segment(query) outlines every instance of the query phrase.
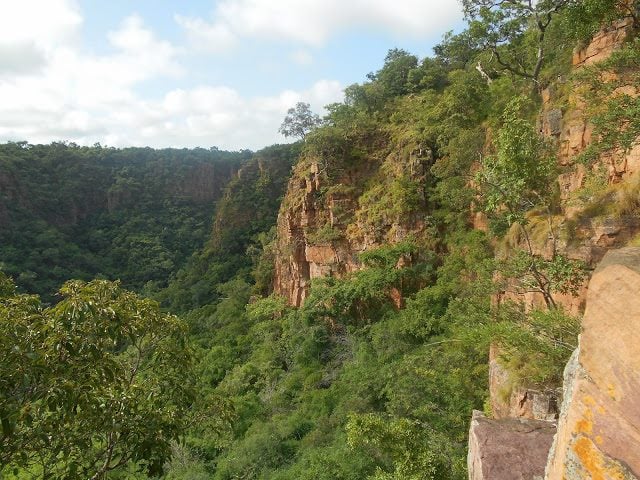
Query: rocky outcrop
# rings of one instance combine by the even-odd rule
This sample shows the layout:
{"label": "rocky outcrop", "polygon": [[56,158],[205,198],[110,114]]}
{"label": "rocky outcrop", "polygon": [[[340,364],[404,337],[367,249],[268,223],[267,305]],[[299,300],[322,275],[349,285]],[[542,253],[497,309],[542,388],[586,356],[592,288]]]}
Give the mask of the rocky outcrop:
{"label": "rocky outcrop", "polygon": [[[556,83],[551,85],[542,92],[543,108],[539,121],[539,129],[542,134],[558,141],[558,155],[561,166],[573,165],[573,159],[582,152],[592,142],[593,128],[585,112],[585,103],[576,89],[572,88],[564,97],[559,91],[567,90],[562,86],[567,80],[561,76]],[[633,20],[627,18],[599,31],[588,45],[574,51],[573,60],[573,69],[579,69],[608,59],[614,51],[620,48],[633,30]],[[579,167],[572,172],[565,173],[560,179],[562,192],[573,191],[581,187],[585,176],[584,170]],[[624,166],[614,164],[612,176],[633,173],[637,168],[639,150],[635,149],[624,160]],[[625,93],[636,95],[635,89],[627,85]],[[602,162],[609,163],[604,157]],[[564,98],[558,103],[558,97]],[[628,167],[629,162],[634,167]]]}
{"label": "rocky outcrop", "polygon": [[609,57],[614,50],[625,40],[629,32],[633,27],[633,19],[629,18],[625,18],[614,23],[607,28],[603,29],[594,35],[590,43],[585,47],[574,51],[572,62],[574,66],[578,68],[596,63]]}
{"label": "rocky outcrop", "polygon": [[541,479],[544,473],[548,452],[556,430],[555,425],[544,421],[517,419],[492,420],[487,418],[479,411],[474,411],[469,436],[468,470],[470,480],[530,480]]}
{"label": "rocky outcrop", "polygon": [[[352,210],[356,199],[343,193],[323,195],[321,191],[322,176],[318,162],[307,163],[303,162],[296,167],[287,189],[287,193],[282,205],[277,224],[277,251],[274,276],[274,291],[287,299],[292,306],[300,306],[305,301],[311,279],[332,276],[340,276],[359,267],[355,254],[362,250],[364,246],[346,242],[344,226],[338,221],[340,212]],[[351,209],[336,208],[337,204],[344,208],[345,203],[350,203]]]}
{"label": "rocky outcrop", "polygon": [[[557,435],[546,461],[546,480],[637,480],[640,475],[640,352],[637,348],[640,328],[640,248],[628,248],[608,251],[590,280],[579,350],[574,353],[565,370]],[[508,479],[543,478],[539,468],[541,455],[546,458],[555,424],[530,419],[553,419],[556,405],[549,404],[554,392],[541,392],[521,387],[512,388],[506,398],[500,389],[509,383],[508,374],[497,361],[497,351],[492,352],[491,380],[493,415],[501,419],[487,419],[476,411],[473,417],[469,441],[469,479]]]}
{"label": "rocky outcrop", "polygon": [[640,248],[624,248],[607,253],[590,281],[579,352],[574,355],[565,372],[564,400],[554,447],[550,455],[546,479],[553,480],[603,479],[629,480],[640,478],[640,352],[638,348],[640,319]]}
{"label": "rocky outcrop", "polygon": [[[394,150],[384,158],[365,158],[359,161],[349,160],[350,167],[329,179],[328,166],[316,158],[306,158],[298,163],[289,182],[279,215],[277,225],[276,257],[273,288],[275,293],[286,298],[291,305],[300,307],[306,298],[311,280],[324,277],[342,277],[361,268],[358,254],[383,245],[394,244],[424,230],[424,223],[415,212],[405,215],[386,215],[386,211],[391,209],[383,197],[388,194],[387,183],[399,178],[418,181],[424,177],[430,159],[429,152],[416,149],[405,155]],[[402,293],[397,290],[388,292],[390,300],[399,308],[403,303]],[[369,207],[375,209],[379,204],[385,215],[370,215]],[[373,194],[370,189],[378,188],[382,185],[382,189]]]}

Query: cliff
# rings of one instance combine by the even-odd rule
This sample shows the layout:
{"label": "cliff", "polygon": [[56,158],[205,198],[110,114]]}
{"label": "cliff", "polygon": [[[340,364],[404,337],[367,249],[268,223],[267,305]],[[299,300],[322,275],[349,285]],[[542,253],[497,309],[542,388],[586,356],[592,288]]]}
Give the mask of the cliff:
{"label": "cliff", "polygon": [[125,208],[130,208],[153,199],[159,203],[168,198],[176,197],[185,202],[196,204],[210,204],[222,195],[224,187],[247,158],[248,154],[199,149],[190,150],[137,148],[120,149],[97,147],[82,147],[60,143],[48,145],[31,145],[23,143],[8,143],[0,146],[0,151],[4,160],[0,166],[0,211],[9,212],[1,226],[11,229],[11,218],[19,222],[24,214],[33,215],[56,227],[73,227],[91,215],[105,211],[112,213]]}
{"label": "cliff", "polygon": [[564,372],[563,399],[557,423],[519,418],[487,419],[477,412],[473,417],[470,430],[469,451],[469,478],[474,480],[525,479],[541,478],[546,469],[545,480],[573,480],[590,479],[613,480],[636,480],[640,475],[640,405],[638,398],[640,391],[640,361],[637,350],[637,333],[640,328],[640,303],[637,293],[640,288],[640,248],[629,247],[609,251],[597,267],[589,283],[579,348],[574,352]]}
{"label": "cliff", "polygon": [[[624,131],[625,127],[611,118],[606,119],[611,127],[603,127],[601,115],[607,103],[630,101],[638,97],[637,70],[615,69],[614,54],[622,49],[632,32],[631,21],[624,20],[598,32],[587,46],[574,52],[571,89],[567,91],[564,79],[543,91],[543,102],[539,122],[539,131],[555,144],[562,172],[558,179],[561,210],[554,219],[559,237],[535,239],[534,250],[544,257],[556,252],[581,261],[595,271],[589,283],[585,283],[577,296],[557,295],[558,305],[577,315],[584,311],[580,346],[566,367],[563,386],[549,385],[544,389],[521,382],[514,384],[511,373],[502,361],[500,345],[492,345],[490,356],[490,405],[495,420],[484,419],[485,428],[501,429],[502,422],[547,420],[555,428],[554,420],[559,416],[558,428],[544,479],[635,479],[638,474],[637,448],[631,446],[639,445],[636,398],[640,387],[631,344],[640,317],[633,292],[637,290],[637,249],[617,249],[635,241],[640,230],[639,216],[636,207],[639,163],[638,138],[633,135],[624,147],[615,141],[603,145],[603,138],[615,130]],[[537,473],[515,474],[521,461],[501,455],[506,450],[473,441],[482,425],[474,418],[471,429],[469,460],[470,478],[542,478],[540,471],[548,461],[533,453],[526,460],[536,464]],[[540,294],[525,294],[516,299],[530,308],[543,305]],[[504,475],[479,474],[476,466],[482,458],[487,471],[513,471]],[[589,87],[601,89],[597,106],[588,92]],[[510,441],[522,444],[521,433],[512,432]],[[518,295],[497,296],[497,302],[513,299]],[[598,87],[589,86],[589,78],[598,78]],[[510,246],[522,246],[523,238],[516,238]],[[531,436],[525,443],[537,441]]]}
{"label": "cliff", "polygon": [[545,478],[549,480],[600,479],[634,480],[640,477],[640,372],[640,359],[637,348],[640,325],[640,299],[637,294],[640,289],[640,248],[625,248],[608,252],[596,270],[589,284],[587,302],[579,348],[574,354],[565,371],[563,401],[556,438],[550,454]]}
{"label": "cliff", "polygon": [[254,263],[255,292],[261,294],[270,293],[273,258],[274,225],[291,170],[299,154],[299,144],[271,146],[255,153],[250,160],[246,161],[224,188],[215,205],[215,211],[208,239],[194,252],[184,268],[170,281],[169,286],[161,295],[162,302],[176,312],[181,312],[217,302],[220,296],[219,286],[229,281],[235,276],[246,279],[246,272]]}
{"label": "cliff", "polygon": [[308,154],[296,165],[278,216],[274,292],[287,298],[291,305],[300,306],[306,298],[311,279],[325,277],[341,277],[362,267],[358,255],[377,246],[395,244],[424,231],[425,193],[420,190],[432,161],[430,153],[419,148],[388,142],[355,161],[341,160],[349,163],[349,168],[332,178],[322,159]]}
{"label": "cliff", "polygon": [[[590,43],[573,53],[571,79],[563,78],[552,84],[542,92],[542,105],[538,120],[538,129],[556,149],[560,172],[558,178],[559,200],[558,210],[548,219],[534,213],[529,216],[531,235],[531,246],[535,254],[548,258],[558,254],[583,262],[592,271],[609,250],[623,247],[635,239],[640,231],[640,217],[635,207],[637,192],[639,162],[637,141],[632,141],[628,148],[600,148],[602,129],[594,131],[594,123],[603,122],[598,117],[607,102],[617,100],[619,91],[633,99],[639,90],[633,69],[618,70],[606,62],[613,54],[622,48],[633,32],[631,20],[622,20],[596,34]],[[500,361],[500,347],[493,344],[490,353],[490,374],[489,383],[492,414],[497,418],[517,417],[552,421],[557,415],[560,401],[559,385],[550,385],[543,388],[534,385],[514,384],[511,374]],[[556,301],[566,311],[579,316],[584,311],[587,294],[586,280],[576,295],[559,293],[555,295]],[[543,296],[538,293],[527,292],[522,294],[499,294],[494,301],[499,302],[511,300],[521,302],[529,309],[544,306]],[[587,78],[604,79],[598,107],[589,104],[590,96],[585,91],[592,87]],[[507,235],[506,249],[529,247],[523,235]],[[551,223],[551,229],[546,229],[545,221]]]}

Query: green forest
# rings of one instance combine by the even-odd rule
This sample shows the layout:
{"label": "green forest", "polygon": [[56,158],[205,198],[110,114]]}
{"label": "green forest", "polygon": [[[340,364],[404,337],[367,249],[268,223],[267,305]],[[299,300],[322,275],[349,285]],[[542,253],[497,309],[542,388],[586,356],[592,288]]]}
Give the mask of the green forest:
{"label": "green forest", "polygon": [[[577,295],[594,266],[566,255],[585,218],[639,216],[640,181],[610,186],[597,158],[605,152],[630,150],[640,132],[640,96],[609,94],[622,85],[638,85],[640,8],[637,2],[603,0],[463,1],[467,29],[445,35],[430,57],[419,58],[401,49],[388,50],[382,67],[344,90],[344,101],[326,106],[329,114],[319,119],[300,104],[290,111],[280,130],[296,142],[257,150],[114,148],[97,145],[7,143],[0,145],[0,478],[85,479],[461,480],[467,478],[467,435],[473,409],[489,413],[488,362],[490,345],[498,343],[513,383],[552,389],[561,386],[563,368],[577,343],[581,319],[558,299]],[[574,91],[584,91],[596,140],[575,160],[587,170],[586,180],[569,201],[582,212],[574,221],[561,221],[567,204],[556,179],[574,166],[558,161],[558,144],[542,134],[539,116],[549,90],[556,108],[567,111]],[[295,307],[276,287],[281,266],[295,256],[297,232],[283,232],[282,219],[304,210],[301,205],[315,205],[315,217],[299,226],[308,246],[368,245],[352,254],[357,270],[310,278],[304,302]],[[635,32],[610,59],[588,68],[572,69],[572,55],[603,27],[628,18]],[[518,295],[533,291],[541,301],[529,309]],[[481,214],[485,225],[479,229],[473,218]],[[321,186],[308,189],[311,175]]]}
{"label": "green forest", "polygon": [[23,291],[40,295],[49,302],[62,283],[70,279],[89,280],[98,277],[121,280],[124,287],[149,294],[167,286],[168,280],[208,238],[216,202],[220,199],[227,184],[240,167],[251,158],[251,152],[226,152],[215,149],[197,149],[191,150],[136,148],[118,149],[99,146],[85,147],[71,144],[31,145],[23,142],[0,145],[0,266],[6,274],[12,276]]}

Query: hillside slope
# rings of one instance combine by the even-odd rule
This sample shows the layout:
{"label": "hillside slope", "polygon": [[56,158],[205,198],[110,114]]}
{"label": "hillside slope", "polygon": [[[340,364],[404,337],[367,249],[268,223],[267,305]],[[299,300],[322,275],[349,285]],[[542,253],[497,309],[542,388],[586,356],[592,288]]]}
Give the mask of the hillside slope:
{"label": "hillside slope", "polygon": [[97,147],[81,147],[67,144],[31,145],[24,143],[9,143],[0,146],[0,265],[7,274],[14,276],[19,287],[29,292],[43,294],[48,300],[63,282],[71,278],[90,279],[98,275],[113,279],[121,279],[127,288],[151,292],[165,286],[168,278],[180,268],[191,253],[203,243],[208,235],[216,202],[235,173],[250,156],[250,152],[235,153],[213,150],[157,150],[137,148],[119,149]]}

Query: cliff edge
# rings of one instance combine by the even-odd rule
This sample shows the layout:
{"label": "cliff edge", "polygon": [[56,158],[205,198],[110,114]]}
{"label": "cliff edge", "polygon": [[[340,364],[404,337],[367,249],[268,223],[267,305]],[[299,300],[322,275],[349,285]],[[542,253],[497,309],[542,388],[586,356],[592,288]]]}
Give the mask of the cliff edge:
{"label": "cliff edge", "polygon": [[564,398],[555,442],[550,454],[546,478],[550,480],[605,479],[627,480],[640,478],[640,353],[637,348],[640,337],[640,248],[629,247],[608,252],[596,270],[589,284],[586,310],[583,322],[583,331],[578,351],[569,363],[565,372]]}

